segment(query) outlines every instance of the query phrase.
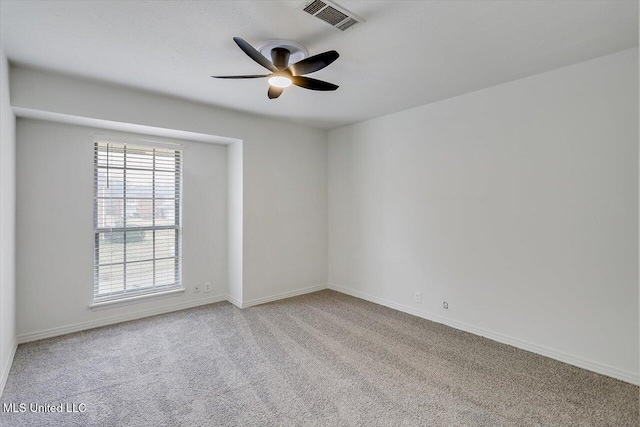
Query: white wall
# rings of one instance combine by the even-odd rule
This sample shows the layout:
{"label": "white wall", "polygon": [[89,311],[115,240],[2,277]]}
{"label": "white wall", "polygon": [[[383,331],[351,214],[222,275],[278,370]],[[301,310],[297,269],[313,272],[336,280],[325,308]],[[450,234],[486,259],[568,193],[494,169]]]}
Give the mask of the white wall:
{"label": "white wall", "polygon": [[244,194],[243,301],[245,305],[261,302],[270,296],[312,288],[325,286],[327,281],[327,173],[327,148],[325,134],[314,132],[309,136],[306,131],[299,130],[283,139],[244,140]]}
{"label": "white wall", "polygon": [[243,286],[243,192],[243,144],[241,140],[227,145],[228,185],[228,287],[229,300],[240,307],[242,306],[243,296],[242,290]]}
{"label": "white wall", "polygon": [[[123,135],[106,130],[24,119],[18,119],[17,126],[17,283],[17,321],[19,338],[37,338],[44,331],[64,331],[76,329],[78,325],[94,325],[102,321],[175,306],[187,306],[215,299],[225,299],[227,291],[227,155],[226,146],[184,141],[183,165],[183,284],[188,290],[180,295],[94,311],[89,308],[92,298],[93,268],[93,148],[94,134]],[[202,287],[203,282],[210,282],[213,288],[207,294]],[[195,284],[202,285],[199,293],[192,293]]]}
{"label": "white wall", "polygon": [[4,52],[0,49],[0,395],[1,395],[7,378],[16,345],[15,296],[16,285],[15,270],[15,216],[16,212],[15,203],[15,152],[16,148],[15,125],[16,120],[10,105],[9,88],[9,67]]}
{"label": "white wall", "polygon": [[[335,288],[630,381],[638,383],[638,51],[631,50],[328,132],[329,134],[329,283]],[[422,304],[414,303],[414,292],[422,292]],[[449,302],[449,310],[442,309],[443,301]]]}
{"label": "white wall", "polygon": [[325,131],[192,103],[180,100],[82,79],[22,68],[13,68],[11,76],[12,106],[17,107],[113,121],[181,130],[241,139],[243,143],[243,258],[242,273],[244,303],[263,301],[275,295],[295,293],[327,283],[327,222],[326,135]]}

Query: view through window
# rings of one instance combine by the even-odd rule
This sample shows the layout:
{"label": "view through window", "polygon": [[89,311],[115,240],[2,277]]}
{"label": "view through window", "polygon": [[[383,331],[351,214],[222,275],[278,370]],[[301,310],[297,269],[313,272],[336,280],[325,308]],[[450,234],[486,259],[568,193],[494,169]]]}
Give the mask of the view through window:
{"label": "view through window", "polygon": [[99,141],[95,143],[94,169],[95,177],[94,226],[95,256],[94,267],[94,302],[116,299],[142,294],[153,293],[181,288],[181,204],[182,156],[181,150]]}

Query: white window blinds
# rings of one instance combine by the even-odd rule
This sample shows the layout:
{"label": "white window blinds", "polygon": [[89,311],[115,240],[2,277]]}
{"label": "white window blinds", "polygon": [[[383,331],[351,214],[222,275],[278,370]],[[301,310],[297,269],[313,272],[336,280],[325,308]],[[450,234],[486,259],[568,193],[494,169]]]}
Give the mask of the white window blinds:
{"label": "white window blinds", "polygon": [[94,302],[98,302],[181,288],[181,216],[182,154],[181,150],[142,146],[120,143],[97,141],[95,145],[94,160],[94,183],[95,189],[94,212],[94,241],[95,247],[94,270]]}

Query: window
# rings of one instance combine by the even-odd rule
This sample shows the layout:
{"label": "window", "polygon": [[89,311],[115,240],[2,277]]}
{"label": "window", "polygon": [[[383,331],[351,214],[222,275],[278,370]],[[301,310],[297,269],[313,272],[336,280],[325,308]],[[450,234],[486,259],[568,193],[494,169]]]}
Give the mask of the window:
{"label": "window", "polygon": [[94,240],[95,248],[94,271],[94,303],[109,301],[172,290],[181,289],[181,210],[182,154],[181,150],[133,145],[126,143],[96,141],[94,155],[94,183],[95,189],[94,212]]}

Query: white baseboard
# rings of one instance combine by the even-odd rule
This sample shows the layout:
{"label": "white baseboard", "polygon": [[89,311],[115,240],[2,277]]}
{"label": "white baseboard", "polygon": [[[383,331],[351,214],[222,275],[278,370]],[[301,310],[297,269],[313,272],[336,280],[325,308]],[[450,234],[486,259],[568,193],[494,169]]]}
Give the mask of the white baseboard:
{"label": "white baseboard", "polygon": [[358,291],[336,285],[323,284],[315,286],[287,292],[243,302],[228,295],[219,295],[200,300],[196,300],[129,314],[54,328],[37,332],[19,335],[13,347],[9,360],[1,373],[0,382],[0,397],[4,388],[18,343],[19,344],[113,324],[171,312],[222,301],[227,301],[240,308],[246,308],[262,304],[322,290],[329,289],[365,300],[445,325],[515,347],[545,356],[566,363],[636,385],[640,385],[640,375],[559,351],[535,344],[434,314]]}
{"label": "white baseboard", "polygon": [[242,305],[242,301],[233,297],[229,296],[227,296],[227,301],[228,301],[235,306],[239,308],[243,308]]}
{"label": "white baseboard", "polygon": [[53,328],[41,331],[18,335],[17,340],[19,344],[67,334],[80,331],[143,318],[191,308],[199,306],[227,300],[227,295],[217,295],[211,297],[174,304],[124,315],[116,316]]}
{"label": "white baseboard", "polygon": [[174,304],[143,311],[105,318],[28,333],[19,335],[16,340],[20,344],[53,337],[114,324],[172,312],[222,301],[227,301],[240,308],[247,308],[253,306],[291,297],[319,291],[327,288],[326,284],[310,287],[252,300],[248,301],[241,301],[228,295],[217,295],[209,298]]}
{"label": "white baseboard", "polygon": [[288,298],[301,295],[315,292],[329,288],[327,284],[323,284],[319,285],[296,290],[265,297],[242,302],[241,305],[234,303],[236,305],[242,308],[246,308],[266,303]]}
{"label": "white baseboard", "polygon": [[0,397],[2,396],[8,377],[18,345],[18,341],[14,341],[9,357],[5,364],[0,372]]}
{"label": "white baseboard", "polygon": [[640,375],[629,371],[623,370],[593,361],[535,344],[461,322],[414,308],[388,300],[380,298],[358,291],[336,285],[329,284],[328,288],[335,291],[359,298],[422,318],[439,323],[502,343],[551,358],[565,363],[614,378],[636,385],[640,385]]}

